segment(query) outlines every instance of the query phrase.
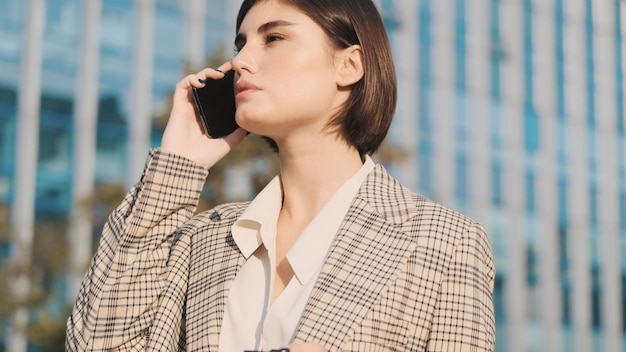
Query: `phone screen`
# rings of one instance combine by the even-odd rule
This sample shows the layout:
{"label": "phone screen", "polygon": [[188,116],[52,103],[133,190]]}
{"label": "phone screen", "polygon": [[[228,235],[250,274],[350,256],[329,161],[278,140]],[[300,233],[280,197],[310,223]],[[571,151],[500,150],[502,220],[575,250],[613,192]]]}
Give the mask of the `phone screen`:
{"label": "phone screen", "polygon": [[217,80],[207,79],[205,86],[201,88],[192,87],[195,102],[206,132],[211,138],[219,138],[228,135],[239,127],[235,121],[235,105],[233,81],[234,75],[234,71],[232,70],[225,73],[224,78]]}

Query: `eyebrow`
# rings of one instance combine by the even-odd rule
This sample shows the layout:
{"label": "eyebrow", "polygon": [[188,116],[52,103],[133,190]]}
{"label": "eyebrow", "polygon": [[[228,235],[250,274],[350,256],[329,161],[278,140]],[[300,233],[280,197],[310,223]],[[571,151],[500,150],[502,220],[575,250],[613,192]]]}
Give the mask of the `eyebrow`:
{"label": "eyebrow", "polygon": [[[295,25],[295,23],[283,20],[274,20],[276,21],[271,21],[263,24],[258,27],[257,32],[260,34],[265,33],[277,27],[290,26]],[[246,37],[243,33],[238,33],[235,38],[234,42],[235,46],[239,48],[241,46],[246,43]]]}

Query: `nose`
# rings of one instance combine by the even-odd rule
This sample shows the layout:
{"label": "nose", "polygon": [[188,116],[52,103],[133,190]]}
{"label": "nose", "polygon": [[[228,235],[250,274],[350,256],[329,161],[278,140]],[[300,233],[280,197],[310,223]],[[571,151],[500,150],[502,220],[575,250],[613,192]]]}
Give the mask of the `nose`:
{"label": "nose", "polygon": [[256,63],[253,58],[251,50],[244,46],[235,56],[231,61],[234,69],[241,76],[243,72],[252,73],[256,71]]}

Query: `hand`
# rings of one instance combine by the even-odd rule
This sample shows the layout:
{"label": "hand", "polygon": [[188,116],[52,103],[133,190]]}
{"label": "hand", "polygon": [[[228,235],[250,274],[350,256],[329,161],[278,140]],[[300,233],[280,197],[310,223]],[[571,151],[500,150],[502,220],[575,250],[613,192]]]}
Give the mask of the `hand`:
{"label": "hand", "polygon": [[[162,150],[188,158],[209,169],[225,156],[229,151],[242,141],[246,135],[246,131],[239,128],[229,135],[222,138],[212,139],[205,134],[195,110],[195,104],[191,87],[203,87],[204,85],[198,79],[222,79],[224,74],[211,68],[207,68],[194,75],[189,75],[177,83],[173,98],[173,102],[169,120],[164,132],[161,143]],[[232,69],[232,65],[229,61],[218,68],[221,72],[226,72]]]}

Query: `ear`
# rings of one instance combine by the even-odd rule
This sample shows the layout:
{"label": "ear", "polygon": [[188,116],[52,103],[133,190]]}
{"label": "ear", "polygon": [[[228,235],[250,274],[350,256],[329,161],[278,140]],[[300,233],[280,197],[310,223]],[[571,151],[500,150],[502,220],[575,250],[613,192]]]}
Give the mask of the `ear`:
{"label": "ear", "polygon": [[340,50],[337,54],[336,58],[336,67],[337,85],[340,87],[347,87],[353,85],[363,78],[364,74],[364,64],[363,60],[362,49],[360,45],[353,45],[345,49]]}

